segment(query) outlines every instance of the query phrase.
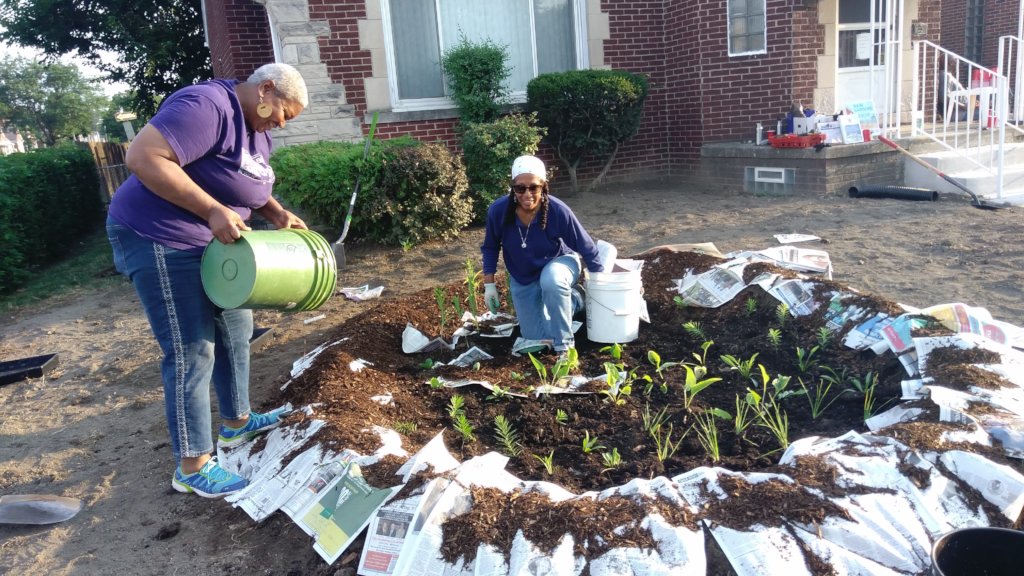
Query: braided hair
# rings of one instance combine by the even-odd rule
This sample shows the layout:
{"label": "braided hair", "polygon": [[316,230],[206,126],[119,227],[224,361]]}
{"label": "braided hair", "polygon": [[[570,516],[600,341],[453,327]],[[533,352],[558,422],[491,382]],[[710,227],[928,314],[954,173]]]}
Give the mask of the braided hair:
{"label": "braided hair", "polygon": [[[539,224],[541,230],[546,229],[549,204],[549,187],[547,181],[542,181],[542,188]],[[518,203],[516,199],[514,188],[510,186],[509,193],[509,200],[503,223],[505,226],[515,223],[515,214]]]}

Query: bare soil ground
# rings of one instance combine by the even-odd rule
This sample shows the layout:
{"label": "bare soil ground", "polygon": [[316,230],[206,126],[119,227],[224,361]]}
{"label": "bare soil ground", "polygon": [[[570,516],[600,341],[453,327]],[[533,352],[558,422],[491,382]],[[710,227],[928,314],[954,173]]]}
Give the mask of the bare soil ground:
{"label": "bare soil ground", "polygon": [[[55,494],[82,498],[86,508],[71,521],[48,527],[0,526],[0,572],[16,574],[349,574],[355,562],[349,555],[330,568],[317,557],[305,535],[280,514],[259,525],[224,503],[174,493],[168,485],[173,466],[163,414],[157,350],[131,285],[125,283],[100,292],[72,294],[0,316],[0,360],[57,352],[62,363],[49,377],[0,386],[0,494]],[[616,186],[587,195],[565,198],[592,235],[617,245],[620,255],[631,255],[657,245],[711,241],[724,251],[775,246],[774,234],[796,232],[820,235],[833,261],[836,281],[885,300],[920,306],[956,301],[988,308],[994,317],[1020,326],[1024,321],[1021,285],[1024,262],[1024,232],[1019,211],[985,211],[971,208],[965,199],[945,198],[933,203],[827,197],[771,198],[691,189],[683,185]],[[251,395],[256,409],[275,404],[294,360],[338,332],[357,325],[346,322],[378,306],[397,308],[408,305],[425,319],[437,315],[425,290],[442,285],[458,286],[467,257],[478,261],[482,230],[472,228],[456,241],[419,246],[409,251],[357,245],[347,246],[349,268],[341,275],[340,286],[385,285],[383,300],[358,303],[335,297],[318,311],[291,314],[259,310],[256,325],[274,328],[268,343],[254,354]],[[623,478],[583,473],[572,489],[585,489]],[[654,344],[666,360],[677,360],[680,353],[665,340]],[[423,414],[420,430],[443,424],[443,414]],[[686,313],[662,306],[676,326],[687,319]],[[597,351],[580,344],[585,361],[597,361]],[[671,473],[700,462],[693,460],[673,463]],[[525,475],[543,473],[524,464],[514,472]],[[659,470],[639,469],[628,472],[648,476]],[[641,335],[655,334],[651,326],[642,325]],[[321,313],[327,318],[306,324]],[[421,396],[430,403],[429,387]]]}

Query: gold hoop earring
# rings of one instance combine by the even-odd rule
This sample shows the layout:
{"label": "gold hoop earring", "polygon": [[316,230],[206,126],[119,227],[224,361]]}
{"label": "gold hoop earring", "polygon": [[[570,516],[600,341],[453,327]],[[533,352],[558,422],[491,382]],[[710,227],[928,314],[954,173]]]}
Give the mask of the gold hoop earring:
{"label": "gold hoop earring", "polygon": [[258,116],[263,119],[269,118],[272,114],[273,110],[272,106],[268,104],[263,101],[263,96],[260,96],[260,100],[256,110]]}

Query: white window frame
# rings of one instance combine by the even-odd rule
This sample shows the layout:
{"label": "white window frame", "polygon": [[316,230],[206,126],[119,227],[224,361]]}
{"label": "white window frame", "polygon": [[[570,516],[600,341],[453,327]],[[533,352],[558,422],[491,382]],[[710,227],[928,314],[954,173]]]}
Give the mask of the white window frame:
{"label": "white window frame", "polygon": [[758,50],[751,50],[740,52],[732,52],[732,34],[731,30],[732,14],[732,0],[727,0],[727,20],[726,24],[727,36],[727,51],[729,57],[733,57],[762,54],[767,54],[767,9],[766,4],[767,0],[760,0],[762,7],[762,16],[764,24],[762,33],[764,37],[763,47]]}
{"label": "white window frame", "polygon": [[[388,72],[387,77],[392,111],[399,112],[449,109],[457,107],[449,96],[441,97],[403,100],[399,98],[395,49],[392,39],[392,34],[390,0],[381,0],[381,9],[384,38],[385,55]],[[577,64],[577,69],[589,69],[588,35],[586,14],[587,10],[587,0],[570,0],[573,12],[574,27],[577,32],[574,40]],[[529,0],[529,12],[531,31],[533,70],[532,77],[536,77],[538,69],[534,19],[534,0]],[[437,17],[439,42],[443,45],[444,31],[440,14],[440,0],[434,0]],[[522,103],[526,101],[526,91],[513,91],[510,96],[512,103]]]}

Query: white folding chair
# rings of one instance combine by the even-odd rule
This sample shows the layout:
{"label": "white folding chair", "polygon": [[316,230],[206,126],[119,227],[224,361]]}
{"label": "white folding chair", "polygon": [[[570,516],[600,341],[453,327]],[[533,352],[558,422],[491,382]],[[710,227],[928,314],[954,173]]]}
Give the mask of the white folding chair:
{"label": "white folding chair", "polygon": [[972,97],[971,91],[963,86],[955,76],[949,72],[945,72],[945,95],[946,103],[944,121],[947,126],[951,120],[953,113],[961,107],[969,111],[972,108],[970,100]]}

